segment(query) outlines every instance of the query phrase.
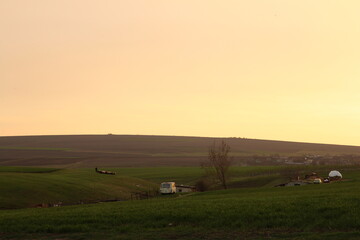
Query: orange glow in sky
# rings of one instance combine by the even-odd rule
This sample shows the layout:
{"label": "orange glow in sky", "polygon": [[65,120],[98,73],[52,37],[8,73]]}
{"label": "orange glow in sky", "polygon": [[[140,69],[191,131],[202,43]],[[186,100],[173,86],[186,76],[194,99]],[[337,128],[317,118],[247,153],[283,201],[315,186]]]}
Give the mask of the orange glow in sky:
{"label": "orange glow in sky", "polygon": [[360,145],[360,139],[357,132],[360,127],[360,1],[308,0],[297,1],[279,0],[224,1],[204,0],[161,1],[117,0],[98,1],[92,0],[1,0],[0,8],[0,135],[77,134],[141,134],[240,137]]}

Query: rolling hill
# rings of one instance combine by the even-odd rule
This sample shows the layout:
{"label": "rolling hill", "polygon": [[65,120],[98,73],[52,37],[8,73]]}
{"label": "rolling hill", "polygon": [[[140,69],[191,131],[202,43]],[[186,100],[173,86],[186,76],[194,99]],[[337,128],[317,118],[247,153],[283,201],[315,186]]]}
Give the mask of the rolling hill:
{"label": "rolling hill", "polygon": [[[164,136],[122,135],[61,135],[57,136],[26,136],[0,137],[0,165],[5,166],[37,166],[66,167],[85,167],[102,166],[125,167],[132,166],[136,167],[143,166],[198,166],[200,162],[206,158],[208,147],[215,141],[221,140],[221,138]],[[353,154],[360,155],[360,147],[356,146],[352,146],[306,143],[264,140],[237,138],[224,138],[231,147],[235,161],[244,156],[278,154],[282,156],[309,154],[327,154],[331,155],[342,154]]]}

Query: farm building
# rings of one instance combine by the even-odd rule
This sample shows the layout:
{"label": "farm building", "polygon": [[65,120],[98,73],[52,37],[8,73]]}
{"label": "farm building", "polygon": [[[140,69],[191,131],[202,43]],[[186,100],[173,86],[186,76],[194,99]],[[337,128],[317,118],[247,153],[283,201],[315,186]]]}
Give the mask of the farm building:
{"label": "farm building", "polygon": [[337,181],[342,179],[342,174],[338,171],[334,170],[329,173],[329,177],[327,178],[323,178],[318,176],[318,174],[314,172],[310,174],[305,175],[305,176],[302,180],[299,175],[298,177],[291,180],[290,182],[277,185],[274,187],[287,186],[300,186],[310,184],[314,184],[329,183],[332,181]]}
{"label": "farm building", "polygon": [[335,170],[331,171],[329,174],[329,178],[331,181],[338,180],[342,179],[342,175],[339,171]]}
{"label": "farm building", "polygon": [[176,185],[176,191],[177,193],[188,192],[195,192],[196,190],[197,189],[193,186],[183,185]]}
{"label": "farm building", "polygon": [[316,183],[322,183],[322,179],[319,177],[317,173],[313,172],[310,174],[305,175],[303,179],[299,176],[296,176],[298,177],[292,179],[290,182],[277,185],[276,186],[276,187],[285,186],[301,186]]}

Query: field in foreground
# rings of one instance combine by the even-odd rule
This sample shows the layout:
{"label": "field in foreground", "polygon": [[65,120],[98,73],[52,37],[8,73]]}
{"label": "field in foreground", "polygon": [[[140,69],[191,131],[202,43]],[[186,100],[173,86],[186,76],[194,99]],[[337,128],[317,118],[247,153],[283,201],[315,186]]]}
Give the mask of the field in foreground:
{"label": "field in foreground", "polygon": [[[7,239],[264,239],[268,238],[293,239],[360,239],[360,190],[360,176],[359,169],[349,169],[343,171],[346,181],[336,183],[295,187],[276,188],[265,185],[238,189],[222,190],[184,195],[167,196],[145,200],[130,201],[61,207],[57,208],[5,210],[0,211],[0,238]],[[161,180],[161,174],[157,174],[152,171],[147,172],[143,169],[133,169],[127,173],[135,177],[142,177],[155,182]],[[237,181],[245,181],[250,177],[261,178],[266,173],[265,169],[246,170],[242,173],[248,176],[243,178],[239,175]],[[186,179],[196,173],[188,169]],[[262,172],[262,175],[255,176],[255,172]],[[181,178],[180,170],[177,177]],[[274,172],[276,168],[268,169]]]}

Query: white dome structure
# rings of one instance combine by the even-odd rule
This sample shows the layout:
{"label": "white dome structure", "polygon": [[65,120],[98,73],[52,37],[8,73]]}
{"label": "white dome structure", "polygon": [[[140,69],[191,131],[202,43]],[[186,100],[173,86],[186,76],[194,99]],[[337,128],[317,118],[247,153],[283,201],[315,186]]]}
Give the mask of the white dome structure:
{"label": "white dome structure", "polygon": [[336,170],[334,170],[329,173],[329,178],[342,178],[342,174],[338,171]]}

